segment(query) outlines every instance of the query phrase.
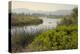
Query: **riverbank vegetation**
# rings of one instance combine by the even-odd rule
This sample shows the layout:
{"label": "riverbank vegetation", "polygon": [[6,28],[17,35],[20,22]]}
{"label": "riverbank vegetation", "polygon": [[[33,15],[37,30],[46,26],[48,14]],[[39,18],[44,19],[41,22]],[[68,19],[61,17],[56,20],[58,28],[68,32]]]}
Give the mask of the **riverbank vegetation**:
{"label": "riverbank vegetation", "polygon": [[13,26],[17,26],[30,25],[34,25],[41,24],[43,21],[42,20],[35,16],[29,16],[23,15],[15,14],[11,16],[11,25]]}
{"label": "riverbank vegetation", "polygon": [[75,8],[71,11],[73,11],[71,15],[67,17],[63,17],[61,23],[59,23],[57,27],[54,29],[49,30],[45,32],[35,35],[30,36],[27,34],[22,33],[24,34],[22,35],[16,35],[12,37],[12,46],[11,44],[12,48],[12,52],[22,52],[27,51],[25,52],[29,51],[27,52],[32,51],[39,51],[54,50],[58,50],[73,49],[77,49],[78,47],[78,17],[77,19],[78,15],[78,10],[79,9]]}
{"label": "riverbank vegetation", "polygon": [[52,50],[59,50],[72,49],[77,49],[78,47],[78,27],[77,23],[78,23],[77,19],[78,13],[78,9],[76,8],[74,9],[73,10],[73,11],[70,17],[67,17],[63,18],[62,23],[61,21],[61,25],[60,23],[56,28],[56,29],[49,30],[46,32],[44,32],[35,38],[30,45],[27,46],[29,47],[25,47],[30,51],[39,51]]}
{"label": "riverbank vegetation", "polygon": [[58,26],[56,29],[48,30],[48,31],[43,33],[35,38],[32,42],[27,48],[29,51],[40,51],[53,50],[60,50],[71,49],[75,49],[79,46],[77,46],[78,42],[77,44],[78,39],[77,41],[77,34],[78,36],[77,31],[77,26],[76,25],[64,26],[66,25],[62,26]]}
{"label": "riverbank vegetation", "polygon": [[11,36],[11,48],[12,52],[20,52],[24,51],[25,47],[29,45],[27,44],[30,44],[37,35],[41,33],[39,32],[38,32],[34,34],[31,33],[31,34],[23,32],[22,34],[16,34]]}

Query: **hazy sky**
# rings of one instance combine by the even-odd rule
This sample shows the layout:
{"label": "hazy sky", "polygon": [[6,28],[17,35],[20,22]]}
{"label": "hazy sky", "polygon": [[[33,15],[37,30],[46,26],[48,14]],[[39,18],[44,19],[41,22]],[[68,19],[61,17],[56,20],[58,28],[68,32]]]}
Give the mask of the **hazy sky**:
{"label": "hazy sky", "polygon": [[30,2],[17,1],[13,1],[12,4],[12,9],[23,8],[37,11],[39,10],[42,11],[51,11],[64,10],[70,10],[74,8],[75,7],[77,7],[75,5],[71,5],[61,4],[56,4],[52,3],[54,4],[50,3],[42,3]]}

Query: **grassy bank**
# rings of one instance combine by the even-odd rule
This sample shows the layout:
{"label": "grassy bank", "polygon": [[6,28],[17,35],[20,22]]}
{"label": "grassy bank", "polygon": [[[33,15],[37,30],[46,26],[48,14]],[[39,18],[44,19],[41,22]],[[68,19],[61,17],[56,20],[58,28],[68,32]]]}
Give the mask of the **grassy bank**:
{"label": "grassy bank", "polygon": [[42,19],[37,18],[39,17],[32,16],[20,15],[12,15],[11,20],[11,25],[13,26],[17,26],[30,25],[34,25],[41,24],[43,22]]}

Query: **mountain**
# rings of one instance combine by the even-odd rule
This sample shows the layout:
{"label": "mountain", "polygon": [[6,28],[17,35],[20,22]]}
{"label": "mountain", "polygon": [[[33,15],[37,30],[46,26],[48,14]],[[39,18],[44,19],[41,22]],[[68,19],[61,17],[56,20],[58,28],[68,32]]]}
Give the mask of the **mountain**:
{"label": "mountain", "polygon": [[17,8],[19,9],[14,9],[13,8],[12,13],[22,14],[21,13],[33,15],[64,15],[62,16],[66,15],[70,15],[71,14],[71,10],[63,10],[53,11],[55,12],[51,11],[50,12],[48,11],[39,11],[41,10],[37,11],[32,10],[21,8]]}
{"label": "mountain", "polygon": [[12,13],[19,13],[17,14],[22,13],[26,13],[26,14],[34,11],[31,10],[22,8],[17,8],[19,9],[14,9],[13,8]]}
{"label": "mountain", "polygon": [[50,13],[53,15],[70,15],[72,11],[70,10],[59,10],[54,12]]}

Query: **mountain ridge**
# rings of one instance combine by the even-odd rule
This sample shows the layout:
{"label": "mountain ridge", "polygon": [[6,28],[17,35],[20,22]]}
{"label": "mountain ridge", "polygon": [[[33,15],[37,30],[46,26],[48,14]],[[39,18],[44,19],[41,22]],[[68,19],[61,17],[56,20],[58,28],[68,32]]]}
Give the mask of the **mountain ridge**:
{"label": "mountain ridge", "polygon": [[51,15],[70,15],[71,14],[71,10],[63,10],[51,11],[40,11],[42,10],[36,11],[32,10],[23,8],[17,8],[19,9],[14,9],[13,8],[12,13],[22,14],[20,13],[29,14],[38,14]]}

